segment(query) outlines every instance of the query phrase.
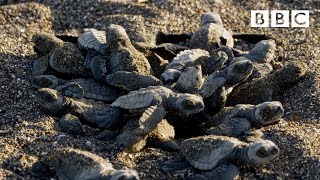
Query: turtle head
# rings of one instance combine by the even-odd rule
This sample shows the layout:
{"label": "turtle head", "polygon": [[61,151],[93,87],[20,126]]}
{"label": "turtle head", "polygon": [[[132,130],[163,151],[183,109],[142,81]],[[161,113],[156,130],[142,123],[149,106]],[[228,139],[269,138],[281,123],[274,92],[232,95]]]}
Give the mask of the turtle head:
{"label": "turtle head", "polygon": [[250,143],[247,150],[247,154],[246,154],[250,164],[255,165],[260,165],[265,163],[275,158],[279,153],[279,149],[272,141],[268,140],[259,140],[261,141],[256,141],[252,143]]}
{"label": "turtle head", "polygon": [[306,63],[299,61],[294,61],[285,65],[282,69],[278,70],[275,74],[275,81],[278,81],[282,87],[288,87],[293,85],[306,75],[308,71],[308,67]]}
{"label": "turtle head", "polygon": [[107,34],[106,32],[107,43],[117,43],[115,42],[122,44],[124,46],[126,46],[131,42],[130,39],[127,34],[125,30],[122,26],[113,24],[110,24],[107,28]]}
{"label": "turtle head", "polygon": [[176,102],[175,106],[179,112],[189,115],[189,114],[193,114],[201,112],[204,108],[204,103],[202,97],[198,95],[190,94],[186,93],[184,94],[180,94],[177,99]]}
{"label": "turtle head", "polygon": [[268,40],[263,40],[258,42],[255,46],[249,53],[249,54],[245,56],[247,57],[251,60],[258,63],[270,63],[271,61],[274,57],[276,46],[275,40],[271,39]]}
{"label": "turtle head", "polygon": [[202,70],[200,65],[195,66],[189,67],[184,70],[179,78],[176,83],[175,87],[178,91],[182,93],[189,92],[197,92],[200,88],[202,84],[203,80],[202,75]]}
{"label": "turtle head", "polygon": [[41,54],[45,55],[49,53],[54,49],[59,46],[62,46],[63,42],[63,41],[59,39],[52,34],[46,33],[42,33],[44,34],[37,34],[33,35],[32,40],[32,41],[34,44],[34,48],[36,52]]}
{"label": "turtle head", "polygon": [[41,76],[36,76],[33,80],[32,84],[33,88],[37,89],[44,88],[52,88],[52,89],[58,86],[59,84],[58,80],[55,76],[51,75],[39,75]]}
{"label": "turtle head", "polygon": [[178,80],[181,75],[181,71],[174,69],[168,69],[166,70],[162,73],[160,78],[163,83],[166,84],[170,84],[168,85],[172,84]]}
{"label": "turtle head", "polygon": [[206,13],[202,15],[201,20],[201,26],[203,26],[207,24],[212,23],[223,25],[222,20],[219,14],[214,12],[210,12],[212,13]]}
{"label": "turtle head", "polygon": [[112,173],[111,176],[110,180],[139,180],[139,177],[137,171],[128,169],[129,170],[117,170]]}
{"label": "turtle head", "polygon": [[241,60],[233,63],[228,67],[227,71],[227,83],[232,85],[233,84],[237,84],[243,81],[249,77],[252,73],[253,69],[253,63],[249,60]]}
{"label": "turtle head", "polygon": [[265,102],[257,105],[257,106],[254,112],[255,114],[254,113],[255,118],[254,119],[256,124],[261,125],[267,125],[275,122],[280,120],[279,119],[284,115],[284,109],[282,105],[279,101],[274,101],[270,102]]}
{"label": "turtle head", "polygon": [[65,102],[65,101],[64,97],[60,95],[60,93],[53,89],[47,88],[42,88],[37,91],[36,91],[35,95],[36,99],[40,104],[43,108],[49,112],[53,113],[57,113]]}

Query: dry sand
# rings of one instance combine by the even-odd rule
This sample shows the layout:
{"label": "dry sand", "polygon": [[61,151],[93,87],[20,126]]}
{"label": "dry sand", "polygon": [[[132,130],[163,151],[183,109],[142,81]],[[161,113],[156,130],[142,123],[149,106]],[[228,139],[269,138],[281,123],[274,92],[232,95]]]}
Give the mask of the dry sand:
{"label": "dry sand", "polygon": [[[58,0],[52,1],[40,0],[36,3],[22,3],[18,1],[0,1],[0,3],[14,4],[0,6],[0,153],[0,177],[15,178],[19,177],[30,178],[29,169],[33,162],[40,158],[48,156],[53,148],[70,146],[90,151],[108,159],[118,167],[125,166],[136,169],[142,179],[154,178],[159,179],[169,179],[180,178],[194,171],[188,170],[172,174],[164,174],[160,169],[163,162],[170,158],[178,157],[180,153],[168,153],[160,150],[149,148],[135,154],[120,153],[114,142],[103,142],[96,139],[97,130],[86,127],[88,136],[71,136],[62,132],[56,122],[56,118],[43,113],[35,102],[30,84],[30,64],[37,56],[33,50],[33,45],[30,41],[33,34],[41,32],[48,32],[59,34],[80,35],[82,28],[91,27],[104,30],[110,22],[117,23],[124,26],[134,40],[142,40],[151,41],[157,31],[176,33],[194,31],[199,25],[200,15],[205,12],[216,11],[220,13],[226,28],[234,32],[243,32],[266,33],[274,35],[279,42],[276,61],[284,62],[295,60],[306,62],[310,68],[308,76],[294,87],[284,92],[283,96],[279,100],[284,104],[286,115],[280,123],[263,129],[267,138],[276,142],[281,150],[280,156],[271,163],[257,168],[243,167],[241,176],[245,178],[261,178],[320,179],[320,67],[320,47],[319,43],[320,29],[320,3],[315,1],[288,0],[276,1],[247,1],[225,0],[219,6],[218,0],[150,0],[145,3],[138,3],[134,1],[118,0],[111,1],[97,0],[82,0],[72,1]],[[250,28],[250,12],[253,9],[310,9],[310,28]],[[246,46],[238,48],[248,50]]]}

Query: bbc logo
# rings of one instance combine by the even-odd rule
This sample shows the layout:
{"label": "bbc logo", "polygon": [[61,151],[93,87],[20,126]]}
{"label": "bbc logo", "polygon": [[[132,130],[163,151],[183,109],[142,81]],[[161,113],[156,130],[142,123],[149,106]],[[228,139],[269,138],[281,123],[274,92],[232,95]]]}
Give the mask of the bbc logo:
{"label": "bbc logo", "polygon": [[[288,10],[271,10],[271,14],[270,19],[271,23],[271,27],[290,27],[290,11]],[[269,10],[251,10],[251,27],[269,27]],[[309,27],[309,10],[291,10],[291,27]]]}

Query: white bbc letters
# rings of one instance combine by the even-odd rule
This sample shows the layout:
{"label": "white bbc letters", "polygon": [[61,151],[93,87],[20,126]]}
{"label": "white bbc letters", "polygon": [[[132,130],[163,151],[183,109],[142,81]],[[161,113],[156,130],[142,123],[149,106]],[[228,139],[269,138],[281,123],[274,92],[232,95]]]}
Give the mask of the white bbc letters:
{"label": "white bbc letters", "polygon": [[271,27],[289,27],[289,10],[272,10],[271,13]]}
{"label": "white bbc letters", "polygon": [[251,27],[269,27],[269,14],[268,10],[251,10]]}
{"label": "white bbc letters", "polygon": [[309,11],[307,10],[292,10],[291,13],[291,26],[294,27],[309,27]]}
{"label": "white bbc letters", "polygon": [[[291,13],[291,22],[290,19],[290,11],[288,10],[271,10],[270,23],[271,21],[271,27],[290,27],[290,21],[291,23],[291,27],[309,27],[309,11],[307,10],[292,10]],[[251,27],[269,27],[269,10],[251,10]]]}

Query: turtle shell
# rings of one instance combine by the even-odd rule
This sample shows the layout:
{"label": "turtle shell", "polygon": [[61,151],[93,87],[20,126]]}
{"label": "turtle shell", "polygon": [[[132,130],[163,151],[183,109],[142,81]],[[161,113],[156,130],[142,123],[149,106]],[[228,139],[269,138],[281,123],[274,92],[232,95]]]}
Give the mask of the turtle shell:
{"label": "turtle shell", "polygon": [[105,31],[99,31],[95,29],[91,28],[92,29],[88,29],[82,34],[78,37],[78,42],[81,47],[88,50],[94,50],[101,53],[101,54],[105,54],[107,46],[106,45],[106,35]]}
{"label": "turtle shell", "polygon": [[194,48],[198,48],[206,50],[210,52],[220,47],[224,46],[231,47],[231,49],[234,45],[234,41],[232,36],[229,31],[219,24],[211,23],[210,23],[203,26],[197,31],[194,33],[189,42],[189,46],[194,49]]}
{"label": "turtle shell", "polygon": [[189,163],[195,168],[202,170],[211,170],[217,166],[223,160],[229,157],[235,147],[242,143],[242,142],[234,138],[223,136],[218,136],[210,135],[208,136],[202,136],[188,139],[182,142],[181,149],[182,153]]}

